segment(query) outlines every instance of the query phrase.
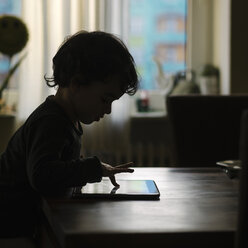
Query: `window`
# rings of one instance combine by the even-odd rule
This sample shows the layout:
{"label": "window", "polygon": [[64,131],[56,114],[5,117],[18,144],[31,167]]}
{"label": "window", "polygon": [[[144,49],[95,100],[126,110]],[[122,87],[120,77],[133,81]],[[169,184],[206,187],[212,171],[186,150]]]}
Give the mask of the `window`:
{"label": "window", "polygon": [[[20,16],[21,12],[21,1],[11,0],[1,0],[0,3],[0,16],[6,14]],[[7,72],[8,72],[10,66],[8,57],[0,53],[0,86],[1,84],[1,83],[5,77]],[[11,87],[11,83],[10,81],[10,85]],[[12,86],[13,88],[13,83]]]}
{"label": "window", "polygon": [[137,65],[137,68],[141,77],[140,89],[152,90],[157,88],[156,79],[157,69],[154,60],[154,56],[160,62],[165,73],[173,74],[186,68],[186,60],[185,56],[186,46],[186,30],[187,8],[187,0],[158,0],[154,1],[148,0],[129,0],[129,26],[128,45]]}

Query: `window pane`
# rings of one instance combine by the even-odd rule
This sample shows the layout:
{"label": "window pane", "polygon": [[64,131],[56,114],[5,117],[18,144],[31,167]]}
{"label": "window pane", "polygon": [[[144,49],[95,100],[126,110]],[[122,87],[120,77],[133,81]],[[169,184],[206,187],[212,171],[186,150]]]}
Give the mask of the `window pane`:
{"label": "window pane", "polygon": [[21,14],[21,1],[17,0],[1,0],[0,3],[0,15],[5,14],[19,15],[18,16]]}
{"label": "window pane", "polygon": [[165,73],[171,74],[186,68],[185,56],[186,38],[187,0],[129,0],[129,29],[128,46],[136,62],[139,73],[141,76],[141,88],[146,90],[157,89],[156,80],[157,68],[153,59],[155,56],[161,64]]}
{"label": "window pane", "polygon": [[[1,0],[0,3],[0,16],[5,15],[3,14],[8,14],[18,16],[22,15],[21,14],[21,1],[11,0]],[[1,84],[1,83],[5,77],[9,69],[9,58],[0,53],[0,86]]]}

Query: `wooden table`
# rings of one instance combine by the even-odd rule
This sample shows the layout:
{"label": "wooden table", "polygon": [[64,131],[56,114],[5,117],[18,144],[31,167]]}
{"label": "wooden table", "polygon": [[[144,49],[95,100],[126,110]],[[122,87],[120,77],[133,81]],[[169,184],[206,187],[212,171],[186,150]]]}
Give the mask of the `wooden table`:
{"label": "wooden table", "polygon": [[238,180],[228,178],[220,168],[136,168],[134,174],[121,174],[116,178],[151,179],[156,181],[161,194],[160,200],[154,201],[126,201],[92,200],[52,199],[43,199],[43,212],[48,223],[46,227],[50,230],[49,239],[53,241],[53,246],[62,247],[113,247],[117,248],[122,247],[128,248],[135,247],[171,247],[175,248],[214,247],[233,247],[237,220],[238,198]]}

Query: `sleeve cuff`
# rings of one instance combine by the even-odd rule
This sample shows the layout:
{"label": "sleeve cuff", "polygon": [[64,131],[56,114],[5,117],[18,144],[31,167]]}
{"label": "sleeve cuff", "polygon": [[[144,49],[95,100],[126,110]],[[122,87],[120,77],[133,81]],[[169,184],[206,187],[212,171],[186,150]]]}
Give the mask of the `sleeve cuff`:
{"label": "sleeve cuff", "polygon": [[83,162],[82,171],[83,181],[87,182],[85,183],[89,183],[100,182],[102,179],[102,168],[100,160],[95,156],[93,157],[86,158],[81,161]]}

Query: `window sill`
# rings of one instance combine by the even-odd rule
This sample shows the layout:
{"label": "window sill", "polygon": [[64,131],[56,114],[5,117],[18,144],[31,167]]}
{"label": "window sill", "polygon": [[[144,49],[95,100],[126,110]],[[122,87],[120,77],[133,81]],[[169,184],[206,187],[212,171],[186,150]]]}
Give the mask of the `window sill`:
{"label": "window sill", "polygon": [[167,113],[163,110],[157,110],[153,111],[143,112],[138,112],[136,111],[131,114],[131,118],[163,118],[167,116]]}

